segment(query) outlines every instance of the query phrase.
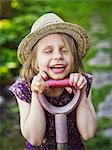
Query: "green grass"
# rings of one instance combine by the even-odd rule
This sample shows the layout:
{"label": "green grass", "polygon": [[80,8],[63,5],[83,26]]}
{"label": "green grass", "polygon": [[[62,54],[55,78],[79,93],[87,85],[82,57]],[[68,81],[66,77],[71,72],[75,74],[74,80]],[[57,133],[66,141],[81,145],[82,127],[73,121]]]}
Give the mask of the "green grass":
{"label": "green grass", "polygon": [[86,150],[97,150],[101,149],[102,150],[111,150],[112,148],[111,149],[112,141],[110,138],[106,138],[102,135],[101,134],[100,132],[96,134],[94,138],[85,142],[84,143],[86,147]]}
{"label": "green grass", "polygon": [[[88,63],[90,59],[95,57],[97,53],[97,50],[93,49],[90,49],[87,55],[84,59],[83,61],[84,63],[85,69],[86,67],[87,72],[89,72],[93,73],[99,71],[105,71],[103,72],[108,71],[112,71],[112,61],[111,59],[111,64],[110,65],[106,65],[102,64],[104,65],[99,64],[95,65],[91,65]],[[112,49],[106,49],[106,52],[110,54],[111,58],[112,56]]]}
{"label": "green grass", "polygon": [[99,148],[102,150],[111,150],[112,140],[111,138],[104,137],[102,133],[103,130],[108,128],[112,128],[112,120],[108,118],[104,117],[104,118],[98,120],[98,125],[96,133],[96,135],[94,136],[95,137],[87,141],[84,141],[84,143],[86,147],[87,150],[99,150]]}
{"label": "green grass", "polygon": [[[112,128],[112,120],[106,117],[105,117],[98,119],[98,122],[96,134],[93,138],[87,141],[84,141],[85,147],[86,145],[86,150],[100,150],[98,149],[105,150],[112,150],[112,139],[110,138],[105,137],[102,135],[102,131],[105,129],[110,128]],[[88,72],[92,73],[97,72],[103,72],[101,71],[105,72],[112,71],[112,67],[111,65],[105,66],[106,65],[101,65],[97,64],[97,66],[93,66],[89,64],[88,65],[88,61],[92,58],[96,56],[97,51],[92,49],[93,50],[90,50],[88,54],[84,60],[85,66],[87,68]],[[98,111],[98,107],[99,103],[105,100],[106,95],[110,92],[112,88],[112,84],[110,82],[110,85],[107,85],[103,87],[98,89],[94,88],[93,87],[92,95],[93,101],[96,111]],[[112,54],[112,53],[111,49],[108,49],[107,51],[111,56]]]}
{"label": "green grass", "polygon": [[107,94],[111,91],[112,87],[111,83],[110,85],[105,86],[99,89],[97,89],[93,88],[92,95],[93,102],[96,109],[97,111],[98,107],[98,104],[103,101],[104,101]]}
{"label": "green grass", "polygon": [[5,107],[6,111],[5,109],[6,114],[5,112],[2,117],[3,117],[0,123],[0,150],[25,150],[25,140],[22,136],[20,132],[19,119],[19,114],[17,105],[15,101],[8,101],[10,102],[6,103]]}
{"label": "green grass", "polygon": [[107,117],[103,117],[100,119],[98,119],[98,125],[97,129],[98,131],[109,128],[112,128],[112,119],[111,119]]}

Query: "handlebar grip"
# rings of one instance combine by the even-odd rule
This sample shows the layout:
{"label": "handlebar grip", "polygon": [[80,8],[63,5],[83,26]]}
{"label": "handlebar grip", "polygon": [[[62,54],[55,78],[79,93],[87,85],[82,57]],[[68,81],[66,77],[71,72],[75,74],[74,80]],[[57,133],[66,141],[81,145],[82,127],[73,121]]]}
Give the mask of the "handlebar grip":
{"label": "handlebar grip", "polygon": [[66,78],[61,80],[56,80],[50,79],[46,81],[46,83],[48,87],[53,87],[51,88],[56,87],[66,87],[70,86],[69,80],[70,79]]}

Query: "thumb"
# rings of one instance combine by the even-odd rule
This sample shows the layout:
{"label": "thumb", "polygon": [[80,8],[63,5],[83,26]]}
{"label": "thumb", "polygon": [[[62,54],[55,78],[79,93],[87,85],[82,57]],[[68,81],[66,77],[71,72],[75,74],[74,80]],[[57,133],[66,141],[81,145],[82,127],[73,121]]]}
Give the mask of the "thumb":
{"label": "thumb", "polygon": [[72,88],[70,87],[65,87],[65,88],[71,95],[72,91]]}

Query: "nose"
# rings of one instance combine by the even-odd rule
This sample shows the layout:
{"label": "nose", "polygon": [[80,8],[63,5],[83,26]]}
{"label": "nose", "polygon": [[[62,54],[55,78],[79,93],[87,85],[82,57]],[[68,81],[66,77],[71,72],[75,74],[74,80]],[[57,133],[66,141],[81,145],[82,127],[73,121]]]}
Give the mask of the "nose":
{"label": "nose", "polygon": [[63,59],[63,54],[59,51],[55,51],[57,52],[54,52],[53,58],[56,59],[61,60],[59,59]]}

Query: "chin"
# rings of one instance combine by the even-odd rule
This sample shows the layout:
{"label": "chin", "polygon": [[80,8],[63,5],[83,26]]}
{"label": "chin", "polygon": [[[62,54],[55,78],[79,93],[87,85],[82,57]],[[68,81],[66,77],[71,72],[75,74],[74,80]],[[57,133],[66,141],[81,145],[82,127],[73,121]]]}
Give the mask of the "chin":
{"label": "chin", "polygon": [[47,72],[48,76],[52,79],[56,80],[60,80],[66,78],[68,76],[69,72],[67,71],[60,73],[53,73],[52,71],[48,71],[50,72]]}
{"label": "chin", "polygon": [[53,79],[56,80],[60,80],[65,78],[67,76],[60,74],[56,74],[58,75],[53,75],[49,77]]}
{"label": "chin", "polygon": [[62,77],[50,77],[51,79],[58,80],[65,79]]}

